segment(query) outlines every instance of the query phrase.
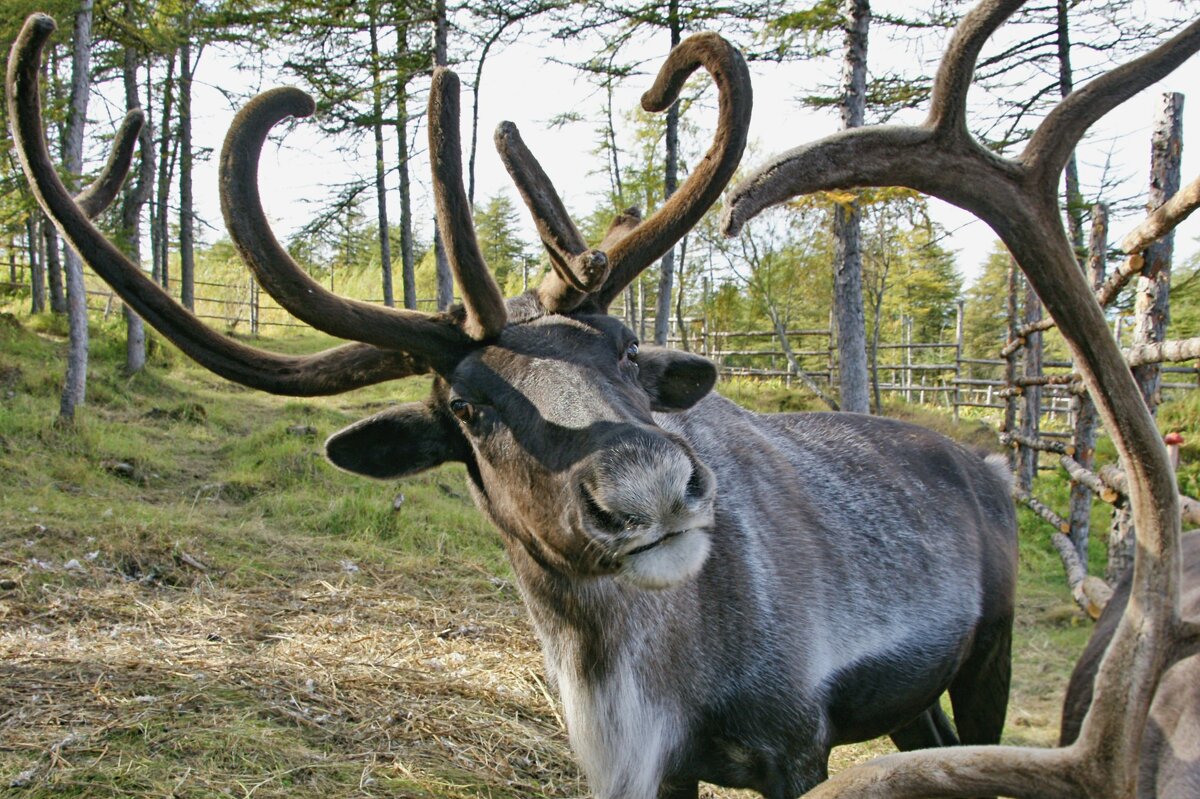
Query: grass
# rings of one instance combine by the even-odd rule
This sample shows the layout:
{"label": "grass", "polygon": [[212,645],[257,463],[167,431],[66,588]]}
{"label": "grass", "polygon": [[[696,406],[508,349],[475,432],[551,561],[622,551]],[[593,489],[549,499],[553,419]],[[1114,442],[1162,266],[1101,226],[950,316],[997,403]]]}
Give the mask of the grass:
{"label": "grass", "polygon": [[[325,435],[391,402],[424,397],[428,380],[410,379],[340,397],[299,402],[257,394],[216,379],[162,344],[154,347],[148,371],[130,378],[120,372],[121,330],[101,324],[94,329],[89,402],[73,429],[54,427],[65,333],[55,317],[0,316],[0,691],[0,787],[22,797],[222,796],[572,797],[586,795],[542,675],[541,658],[496,534],[473,509],[461,468],[444,467],[394,485],[366,481],[332,470],[318,454]],[[1022,512],[1022,568],[1013,696],[1007,741],[1047,746],[1057,737],[1058,707],[1071,665],[1091,629],[1072,604],[1039,520]],[[796,391],[733,381],[721,389],[757,410],[795,410],[807,406]],[[977,446],[993,446],[991,433],[974,422],[956,425],[935,413],[916,418]],[[878,742],[835,751],[834,769],[891,748]],[[269,343],[276,350],[309,351],[328,342],[313,336]],[[1059,481],[1047,474],[1042,490],[1053,494]]]}

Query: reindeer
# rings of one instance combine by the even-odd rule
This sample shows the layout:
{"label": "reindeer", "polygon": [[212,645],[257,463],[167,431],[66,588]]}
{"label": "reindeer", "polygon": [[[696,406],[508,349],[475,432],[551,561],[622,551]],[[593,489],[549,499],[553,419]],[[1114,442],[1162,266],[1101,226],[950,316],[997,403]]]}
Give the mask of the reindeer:
{"label": "reindeer", "polygon": [[[917,125],[872,125],[838,133],[780,154],[752,172],[729,192],[723,218],[723,230],[731,236],[764,208],[815,191],[901,185],[955,204],[987,222],[1008,247],[1064,336],[1076,365],[1128,473],[1138,546],[1127,605],[1096,672],[1092,702],[1074,743],[1058,749],[966,746],[895,754],[839,773],[810,793],[813,798],[891,799],[995,794],[1032,799],[1124,799],[1134,796],[1143,728],[1162,675],[1173,663],[1200,652],[1200,621],[1181,614],[1178,492],[1165,447],[1063,229],[1057,187],[1068,158],[1087,130],[1104,115],[1171,72],[1200,49],[1200,20],[1194,21],[1143,55],[1089,80],[1050,110],[1015,157],[1003,157],[977,142],[967,127],[966,97],[984,41],[1022,4],[1024,0],[983,0],[959,21],[937,71],[926,121]],[[1178,201],[1159,218],[1158,236],[1173,228],[1191,207]]]}
{"label": "reindeer", "polygon": [[[595,794],[602,799],[696,798],[700,781],[756,790],[770,799],[794,797],[826,778],[830,747],[887,734],[902,748],[999,741],[1008,695],[1016,561],[1014,516],[1005,469],[929,431],[893,420],[846,414],[755,414],[710,393],[717,376],[714,364],[693,354],[644,346],[606,309],[627,284],[695,225],[733,175],[745,144],[752,100],[747,69],[738,51],[715,34],[693,35],[672,51],[642,103],[649,110],[666,110],[690,74],[703,65],[719,87],[718,128],[711,148],[678,192],[645,222],[633,211],[617,217],[600,249],[587,248],[550,181],[510,123],[500,125],[496,143],[537,223],[553,268],[536,290],[506,302],[480,256],[462,183],[457,78],[447,69],[434,72],[428,120],[436,212],[463,304],[433,315],[346,300],[321,288],[296,265],[270,233],[258,194],[257,163],[265,136],[281,118],[311,114],[313,101],[297,90],[277,89],[253,99],[234,120],[221,157],[221,199],[230,235],[263,287],[289,311],[317,329],[357,342],[308,356],[289,357],[251,348],[216,334],[168,298],[89,223],[62,187],[45,148],[37,89],[39,56],[54,22],[36,15],[28,20],[9,60],[8,87],[14,138],[36,196],[74,248],[138,313],[197,362],[236,383],[291,396],[329,394],[408,375],[433,374],[429,399],[388,409],[330,436],[325,454],[340,469],[389,481],[449,462],[465,463],[474,502],[500,532],[563,705],[570,742]],[[948,689],[957,731],[937,704]]]}
{"label": "reindeer", "polygon": [[[1200,654],[1177,662],[1165,672],[1151,706],[1142,740],[1140,762],[1137,772],[1137,799],[1193,799],[1200,795]],[[1129,601],[1132,573],[1127,571],[1100,617],[1093,633],[1071,676],[1064,701],[1060,746],[1070,746],[1078,737],[1083,721],[1091,704],[1097,671]],[[1200,531],[1181,536],[1181,556],[1184,564],[1181,611],[1187,616],[1200,618]]]}

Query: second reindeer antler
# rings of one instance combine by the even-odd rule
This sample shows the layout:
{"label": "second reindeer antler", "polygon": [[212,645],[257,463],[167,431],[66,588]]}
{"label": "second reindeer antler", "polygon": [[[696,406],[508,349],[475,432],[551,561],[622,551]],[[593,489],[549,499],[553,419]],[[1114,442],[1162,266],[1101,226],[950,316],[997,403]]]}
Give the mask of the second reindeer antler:
{"label": "second reindeer antler", "polygon": [[710,73],[719,91],[718,125],[712,145],[681,187],[648,219],[638,224],[629,210],[615,218],[610,234],[611,251],[588,249],[546,173],[521,140],[515,124],[502,122],[495,135],[496,145],[536,223],[554,269],[538,288],[539,299],[548,312],[567,313],[588,303],[593,311],[606,312],[610,303],[639,273],[660,257],[693,228],[718,198],[738,167],[747,139],[753,96],[748,69],[739,51],[717,34],[703,33],[690,36],[672,50],[651,88],[641,97],[644,110],[662,113],[674,103],[689,76],[702,66]]}
{"label": "second reindeer antler", "polygon": [[1132,600],[1097,677],[1095,699],[1077,743],[1065,749],[961,747],[893,755],[843,772],[815,790],[809,796],[914,797],[1002,794],[1015,797],[1132,797],[1142,728],[1162,672],[1173,662],[1200,649],[1200,624],[1180,619],[1177,491],[1162,441],[1073,253],[1062,226],[1057,195],[1059,176],[1072,150],[1095,120],[1164,76],[1200,49],[1200,20],[1146,54],[1099,77],[1062,100],[1045,118],[1018,157],[1007,160],[985,149],[969,133],[966,123],[966,96],[982,44],[1024,0],[985,0],[959,22],[937,73],[929,117],[920,126],[871,126],[845,131],[783,153],[732,190],[722,225],[730,236],[766,207],[815,191],[900,184],[935,196],[975,213],[995,230],[1015,257],[1063,333],[1114,442],[1130,472],[1130,493],[1138,541]]}

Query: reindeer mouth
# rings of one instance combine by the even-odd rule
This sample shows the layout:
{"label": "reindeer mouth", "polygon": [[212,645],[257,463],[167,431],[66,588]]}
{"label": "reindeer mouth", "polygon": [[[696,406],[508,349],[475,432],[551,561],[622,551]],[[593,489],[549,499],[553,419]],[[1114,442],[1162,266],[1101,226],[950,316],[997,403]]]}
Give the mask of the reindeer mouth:
{"label": "reindeer mouth", "polygon": [[639,546],[624,553],[626,557],[633,556],[649,551],[688,531],[686,530],[679,530],[667,533],[649,543]]}
{"label": "reindeer mouth", "polygon": [[704,528],[691,527],[670,532],[624,553],[618,574],[622,580],[643,589],[660,590],[671,588],[695,577],[705,565],[712,541]]}

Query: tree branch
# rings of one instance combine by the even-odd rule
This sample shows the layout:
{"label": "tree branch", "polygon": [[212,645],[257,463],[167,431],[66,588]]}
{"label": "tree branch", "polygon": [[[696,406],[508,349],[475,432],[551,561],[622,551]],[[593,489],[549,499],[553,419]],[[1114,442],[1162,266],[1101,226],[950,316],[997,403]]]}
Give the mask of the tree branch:
{"label": "tree branch", "polygon": [[1171,340],[1139,345],[1124,350],[1126,360],[1130,367],[1153,363],[1188,361],[1200,358],[1200,337],[1188,339],[1178,340]]}
{"label": "tree branch", "polygon": [[1151,213],[1132,231],[1124,239],[1121,244],[1122,250],[1131,255],[1138,254],[1151,244],[1169,233],[1189,216],[1200,204],[1200,178],[1199,176]]}

